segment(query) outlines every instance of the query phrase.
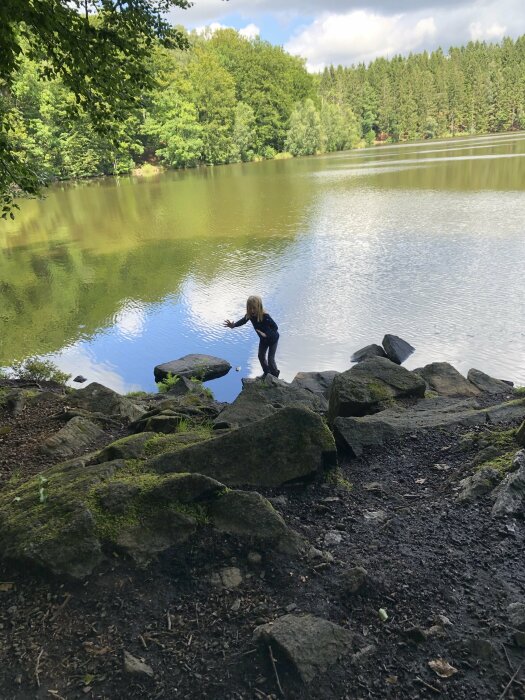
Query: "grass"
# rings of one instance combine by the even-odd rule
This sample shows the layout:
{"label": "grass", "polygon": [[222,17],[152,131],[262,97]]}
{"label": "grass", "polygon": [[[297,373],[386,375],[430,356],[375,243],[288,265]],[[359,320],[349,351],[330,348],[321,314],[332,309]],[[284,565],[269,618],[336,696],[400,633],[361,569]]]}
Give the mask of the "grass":
{"label": "grass", "polygon": [[518,387],[514,387],[513,389],[513,393],[519,397],[525,397],[525,386],[520,386]]}
{"label": "grass", "polygon": [[180,378],[178,375],[173,375],[172,373],[168,373],[168,376],[161,381],[156,383],[157,386],[160,393],[167,393],[171,389],[179,382]]}

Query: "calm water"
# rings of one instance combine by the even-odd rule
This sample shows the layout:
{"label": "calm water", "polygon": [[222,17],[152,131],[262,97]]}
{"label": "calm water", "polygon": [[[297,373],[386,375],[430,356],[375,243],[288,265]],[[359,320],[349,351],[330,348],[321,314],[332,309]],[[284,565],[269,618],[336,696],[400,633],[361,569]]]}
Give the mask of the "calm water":
{"label": "calm water", "polygon": [[15,223],[0,224],[0,366],[34,354],[49,356],[64,370],[101,382],[121,392],[154,389],[153,365],[193,352],[219,355],[242,369],[210,384],[219,399],[231,400],[239,390],[241,377],[261,373],[257,360],[257,339],[251,325],[232,331],[221,326],[225,318],[239,319],[248,294],[260,294],[280,327],[281,339],[277,357],[283,379],[291,380],[297,371],[348,369],[351,352],[392,332],[405,338],[418,349],[406,364],[410,369],[437,360],[449,361],[465,373],[471,366],[525,385],[525,133],[379,147],[321,157],[174,172],[147,179],[128,178],[52,188],[44,201],[25,201]]}

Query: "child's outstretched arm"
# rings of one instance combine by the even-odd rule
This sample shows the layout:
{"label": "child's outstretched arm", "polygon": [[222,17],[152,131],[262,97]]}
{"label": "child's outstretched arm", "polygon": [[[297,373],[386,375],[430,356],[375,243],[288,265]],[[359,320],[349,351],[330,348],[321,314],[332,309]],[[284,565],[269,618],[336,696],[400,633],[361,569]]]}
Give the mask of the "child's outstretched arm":
{"label": "child's outstretched arm", "polygon": [[244,325],[248,320],[246,316],[244,316],[236,322],[232,322],[232,321],[228,319],[224,321],[224,326],[232,329],[239,326]]}

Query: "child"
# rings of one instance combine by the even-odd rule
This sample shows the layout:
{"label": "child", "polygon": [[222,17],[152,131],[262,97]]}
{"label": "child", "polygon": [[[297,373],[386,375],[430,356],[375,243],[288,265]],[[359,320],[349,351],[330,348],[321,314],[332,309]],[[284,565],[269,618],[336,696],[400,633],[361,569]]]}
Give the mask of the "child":
{"label": "child", "polygon": [[[232,329],[245,324],[250,321],[260,338],[258,356],[260,362],[265,376],[269,373],[276,377],[280,374],[275,362],[275,355],[279,338],[278,326],[268,313],[264,310],[262,301],[259,296],[250,296],[247,301],[246,307],[247,313],[235,323],[229,320],[224,321],[224,325]],[[268,350],[268,360],[266,360],[266,353]]]}

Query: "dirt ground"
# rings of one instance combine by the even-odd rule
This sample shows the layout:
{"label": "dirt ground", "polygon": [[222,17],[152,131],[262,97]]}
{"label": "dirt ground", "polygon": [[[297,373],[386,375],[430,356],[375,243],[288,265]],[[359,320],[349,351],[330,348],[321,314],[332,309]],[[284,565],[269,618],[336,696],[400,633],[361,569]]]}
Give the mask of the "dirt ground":
{"label": "dirt ground", "polygon": [[[316,546],[333,554],[333,563],[295,559],[207,531],[188,547],[168,552],[145,571],[137,571],[115,556],[84,584],[66,581],[0,563],[0,698],[4,700],[44,698],[85,698],[115,700],[122,698],[211,699],[271,698],[359,700],[393,698],[411,700],[427,698],[524,700],[525,694],[525,649],[515,646],[507,611],[509,603],[525,600],[524,521],[494,521],[490,515],[491,502],[488,497],[468,506],[454,501],[458,480],[468,472],[472,454],[459,449],[460,430],[421,432],[354,460],[342,456],[342,480],[265,492],[290,525]],[[294,676],[283,659],[277,659],[275,672],[267,655],[252,644],[253,628],[288,612],[312,612],[358,633],[376,649],[357,664],[341,661],[305,688]],[[17,447],[0,443],[0,464],[5,479],[12,464],[29,474],[47,466],[29,446],[36,444],[54,424],[49,414],[23,412],[16,422]],[[344,571],[359,564],[367,570],[370,582],[360,595],[348,595],[342,582]],[[211,584],[211,574],[227,566],[239,567],[244,581],[228,592]],[[153,668],[153,678],[131,676],[124,671],[124,649]],[[456,671],[448,678],[442,678],[429,667],[429,660],[445,659]],[[260,552],[263,561],[254,564],[249,552]],[[382,621],[379,610],[384,608],[389,619]]]}

